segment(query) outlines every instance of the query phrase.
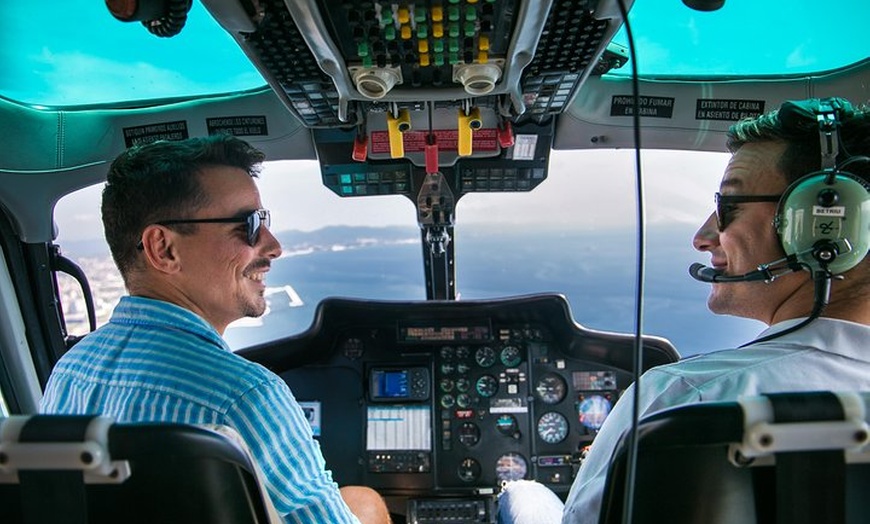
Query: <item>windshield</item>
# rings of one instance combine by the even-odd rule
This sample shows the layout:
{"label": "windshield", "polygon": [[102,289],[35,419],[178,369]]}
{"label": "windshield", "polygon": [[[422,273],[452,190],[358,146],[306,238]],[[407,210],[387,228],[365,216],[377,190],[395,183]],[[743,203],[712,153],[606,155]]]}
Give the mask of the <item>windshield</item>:
{"label": "windshield", "polygon": [[[568,299],[576,322],[592,329],[633,332],[637,257],[636,219],[632,155],[631,151],[554,151],[550,177],[531,193],[465,195],[458,204],[456,233],[457,291],[460,301],[544,292],[564,293]],[[396,300],[425,300],[420,233],[411,201],[401,195],[341,199],[321,185],[317,164],[312,161],[267,162],[258,182],[264,205],[273,209],[273,228],[284,249],[267,277],[269,311],[262,318],[238,320],[224,334],[235,350],[304,331],[311,325],[316,305],[324,298],[334,296]],[[692,250],[691,236],[712,210],[712,198],[729,155],[718,153],[645,151],[644,160],[647,206],[646,284],[644,298],[644,332],[669,338],[683,355],[737,345],[749,340],[764,327],[755,321],[712,315],[704,306],[709,287],[688,278],[687,267],[694,261],[708,262],[708,256]],[[124,290],[104,243],[99,214],[99,185],[68,196],[55,209],[64,254],[81,262],[98,297],[99,323],[105,322]],[[66,322],[74,333],[87,333],[87,322],[77,286],[63,279]]]}
{"label": "windshield", "polygon": [[[35,17],[30,2],[4,2],[0,9],[0,63],[4,63],[4,73],[0,77],[0,96],[38,105],[88,105],[231,92],[265,86],[265,82],[228,33],[220,28],[200,3],[194,1],[184,29],[174,38],[155,38],[138,23],[121,23],[113,19],[103,2],[90,0],[56,2]],[[695,12],[677,1],[635,1],[629,16],[639,54],[637,63],[640,75],[690,76],[733,75],[786,75],[835,69],[863,60],[870,45],[870,34],[864,28],[870,12],[870,4],[851,0],[833,0],[825,4],[825,13],[843,13],[827,17],[818,11],[818,1],[792,0],[787,9],[796,16],[783,16],[781,2],[726,2],[724,7],[714,13]],[[624,28],[614,37],[614,43],[628,47]],[[629,76],[631,67],[625,66],[610,73]]]}

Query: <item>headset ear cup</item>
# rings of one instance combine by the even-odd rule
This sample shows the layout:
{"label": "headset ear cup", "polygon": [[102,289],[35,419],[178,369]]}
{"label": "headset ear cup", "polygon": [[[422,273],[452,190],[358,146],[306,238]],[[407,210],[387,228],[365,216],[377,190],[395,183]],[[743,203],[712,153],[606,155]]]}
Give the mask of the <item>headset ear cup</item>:
{"label": "headset ear cup", "polygon": [[859,178],[848,173],[823,171],[810,174],[793,183],[784,193],[779,203],[775,223],[782,247],[787,255],[794,255],[799,262],[813,271],[826,270],[835,275],[848,271],[860,263],[866,256],[870,247],[870,188]]}

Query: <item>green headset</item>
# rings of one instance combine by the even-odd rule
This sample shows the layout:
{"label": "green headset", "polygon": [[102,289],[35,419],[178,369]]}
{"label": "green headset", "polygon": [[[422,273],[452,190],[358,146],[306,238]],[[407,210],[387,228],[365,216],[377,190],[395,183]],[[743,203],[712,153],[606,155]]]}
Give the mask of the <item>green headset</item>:
{"label": "green headset", "polygon": [[864,259],[870,249],[870,186],[859,177],[843,170],[854,162],[869,162],[870,158],[862,156],[850,156],[837,165],[836,158],[843,150],[840,138],[840,128],[851,119],[864,117],[855,114],[849,102],[841,98],[829,98],[784,102],[779,111],[779,118],[786,130],[801,132],[818,131],[821,142],[821,170],[810,173],[791,184],[783,194],[779,202],[774,224],[785,252],[793,262],[815,274],[819,272],[829,275],[837,275],[852,269]]}

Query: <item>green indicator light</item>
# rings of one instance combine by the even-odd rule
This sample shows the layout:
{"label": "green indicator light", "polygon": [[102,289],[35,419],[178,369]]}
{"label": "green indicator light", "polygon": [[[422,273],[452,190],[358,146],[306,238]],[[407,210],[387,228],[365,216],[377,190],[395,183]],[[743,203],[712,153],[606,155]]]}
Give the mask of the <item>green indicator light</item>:
{"label": "green indicator light", "polygon": [[386,40],[391,41],[395,40],[396,36],[396,33],[395,28],[393,25],[389,25],[384,28],[384,36]]}
{"label": "green indicator light", "polygon": [[460,18],[460,12],[459,7],[455,6],[449,6],[448,9],[448,20],[454,22],[459,20]]}
{"label": "green indicator light", "polygon": [[353,175],[355,183],[356,182],[365,182],[366,180],[366,174],[364,173],[354,173]]}
{"label": "green indicator light", "polygon": [[353,193],[353,187],[351,186],[341,186],[340,190],[343,195],[352,195]]}
{"label": "green indicator light", "polygon": [[451,65],[454,65],[460,62],[459,58],[458,53],[454,52],[450,52],[449,55],[449,61]]}
{"label": "green indicator light", "polygon": [[448,48],[451,53],[455,53],[459,51],[459,41],[455,38],[451,38],[449,41],[449,48]]}
{"label": "green indicator light", "polygon": [[419,39],[423,39],[427,38],[428,34],[428,29],[426,25],[417,25],[417,36]]}
{"label": "green indicator light", "polygon": [[433,41],[433,51],[437,53],[439,53],[443,52],[444,48],[443,40],[439,39]]}
{"label": "green indicator light", "polygon": [[369,55],[369,51],[368,46],[366,42],[362,42],[358,44],[358,56],[362,57],[366,57]]}
{"label": "green indicator light", "polygon": [[454,38],[458,37],[460,32],[459,30],[459,26],[456,24],[450,24],[450,25],[448,29],[448,33],[450,37]]}
{"label": "green indicator light", "polygon": [[386,25],[393,24],[392,10],[386,9],[384,11],[383,9],[381,16],[381,20],[382,24]]}
{"label": "green indicator light", "polygon": [[465,27],[465,36],[470,37],[474,36],[476,27],[474,22],[466,22]]}
{"label": "green indicator light", "polygon": [[467,5],[469,6],[466,6],[465,16],[466,20],[471,21],[473,21],[477,19],[477,14],[476,7],[472,5]]}
{"label": "green indicator light", "polygon": [[340,176],[340,183],[344,185],[347,184],[351,184],[352,180],[351,176],[348,174],[343,174],[341,175]]}
{"label": "green indicator light", "polygon": [[439,66],[439,67],[444,65],[444,57],[443,55],[439,53],[434,55],[434,62],[435,66]]}
{"label": "green indicator light", "polygon": [[417,23],[421,23],[426,21],[427,15],[427,9],[424,7],[417,7],[415,10],[415,20]]}
{"label": "green indicator light", "polygon": [[366,56],[362,58],[362,60],[363,66],[369,68],[373,67],[373,60],[371,56]]}
{"label": "green indicator light", "polygon": [[454,4],[458,4],[460,0],[449,0],[449,3]]}

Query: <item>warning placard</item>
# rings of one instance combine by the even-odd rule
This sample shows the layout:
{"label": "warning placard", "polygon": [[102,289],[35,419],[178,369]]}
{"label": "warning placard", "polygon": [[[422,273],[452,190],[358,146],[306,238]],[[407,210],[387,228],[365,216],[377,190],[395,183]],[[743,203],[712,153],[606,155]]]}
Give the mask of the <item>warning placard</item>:
{"label": "warning placard", "polygon": [[[639,115],[644,117],[665,118],[672,118],[675,99],[671,97],[642,96],[638,98],[639,111]],[[612,99],[610,116],[633,116],[633,103],[634,97],[629,95],[614,95]]]}
{"label": "warning placard", "polygon": [[737,121],[746,118],[753,118],[759,116],[764,113],[765,100],[720,99],[697,99],[696,104],[696,120],[718,120]]}
{"label": "warning placard", "polygon": [[[497,128],[485,128],[474,131],[472,135],[472,147],[474,151],[496,151],[498,147],[497,142]],[[403,133],[403,144],[405,153],[425,152],[426,140],[429,131],[408,131]],[[433,130],[437,143],[439,151],[456,151],[458,147],[458,131],[454,129],[448,130]],[[372,154],[384,154],[390,152],[389,132],[385,131],[371,131],[370,136]]]}
{"label": "warning placard", "polygon": [[222,117],[208,118],[206,121],[209,135],[221,133],[237,136],[263,136],[268,135],[266,116],[232,116],[230,117]]}
{"label": "warning placard", "polygon": [[125,128],[123,130],[126,147],[146,144],[160,140],[183,140],[189,138],[187,123],[186,121],[176,121],[172,122],[161,123]]}

